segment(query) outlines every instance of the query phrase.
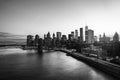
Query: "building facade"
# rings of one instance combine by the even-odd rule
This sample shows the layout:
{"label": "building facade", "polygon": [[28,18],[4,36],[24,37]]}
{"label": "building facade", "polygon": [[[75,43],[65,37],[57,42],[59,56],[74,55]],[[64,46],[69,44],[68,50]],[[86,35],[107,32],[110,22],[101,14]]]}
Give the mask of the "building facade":
{"label": "building facade", "polygon": [[83,28],[80,28],[80,41],[83,42]]}
{"label": "building facade", "polygon": [[78,40],[78,30],[75,30],[75,39]]}
{"label": "building facade", "polygon": [[60,40],[61,40],[61,37],[62,33],[61,32],[57,32],[56,35],[57,35],[57,39]]}

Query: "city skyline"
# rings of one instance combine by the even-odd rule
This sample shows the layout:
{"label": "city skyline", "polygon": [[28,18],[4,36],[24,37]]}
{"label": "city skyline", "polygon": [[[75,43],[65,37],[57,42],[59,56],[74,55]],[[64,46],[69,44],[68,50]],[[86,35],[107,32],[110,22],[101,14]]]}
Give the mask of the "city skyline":
{"label": "city skyline", "polygon": [[10,0],[12,1],[6,0],[1,0],[0,3],[0,32],[5,32],[17,34],[38,34],[43,37],[43,35],[49,31],[49,32],[53,33],[57,32],[61,32],[66,35],[75,30],[76,29],[77,29],[79,34],[79,28],[83,28],[84,31],[85,29],[84,27],[87,25],[90,29],[94,30],[96,36],[102,35],[105,31],[106,35],[107,35],[112,37],[116,31],[117,32],[120,33],[120,27],[119,23],[120,19],[120,9],[119,11],[120,5],[120,1],[118,0],[75,0],[51,0]]}

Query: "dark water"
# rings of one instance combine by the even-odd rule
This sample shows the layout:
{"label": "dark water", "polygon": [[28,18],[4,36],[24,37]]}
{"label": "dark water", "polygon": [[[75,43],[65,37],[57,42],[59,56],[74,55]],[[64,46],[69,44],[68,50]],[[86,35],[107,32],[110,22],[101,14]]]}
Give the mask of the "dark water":
{"label": "dark water", "polygon": [[11,48],[7,49],[0,49],[0,80],[115,80],[110,76],[106,75],[106,74],[95,69],[82,62],[75,59],[69,56],[66,56],[66,54],[62,52],[47,52],[40,55],[35,54],[36,52],[32,50],[26,51],[22,50],[18,48]]}

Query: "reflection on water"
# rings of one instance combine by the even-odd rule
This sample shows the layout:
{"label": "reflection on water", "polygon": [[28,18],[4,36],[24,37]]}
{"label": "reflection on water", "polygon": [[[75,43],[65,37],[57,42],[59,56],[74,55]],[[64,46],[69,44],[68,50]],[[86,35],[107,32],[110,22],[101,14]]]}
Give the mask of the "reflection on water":
{"label": "reflection on water", "polygon": [[0,54],[11,54],[9,55],[0,56],[0,80],[3,79],[24,80],[113,80],[113,78],[103,73],[92,68],[84,63],[73,58],[69,56],[66,56],[65,53],[59,52],[47,52],[40,55],[36,54],[37,53],[33,50],[28,50],[30,51],[24,50],[22,50],[18,48],[16,49],[12,48],[14,49],[0,49]]}

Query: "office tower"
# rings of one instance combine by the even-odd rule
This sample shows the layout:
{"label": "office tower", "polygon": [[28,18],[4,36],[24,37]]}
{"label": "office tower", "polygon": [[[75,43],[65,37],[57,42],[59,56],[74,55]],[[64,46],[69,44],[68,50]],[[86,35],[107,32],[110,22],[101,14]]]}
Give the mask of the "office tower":
{"label": "office tower", "polygon": [[40,35],[35,35],[34,45],[37,46],[38,46],[39,36]]}
{"label": "office tower", "polygon": [[94,42],[97,42],[97,36],[94,36]]}
{"label": "office tower", "polygon": [[80,41],[83,42],[83,28],[80,28]]}
{"label": "office tower", "polygon": [[68,34],[68,40],[72,41],[70,40],[72,40],[72,35],[70,34]]}
{"label": "office tower", "polygon": [[48,32],[47,37],[47,38],[51,38],[50,32]]}
{"label": "office tower", "polygon": [[33,46],[33,36],[31,35],[27,35],[27,46]]}
{"label": "office tower", "polygon": [[75,39],[78,40],[78,30],[75,30]]}
{"label": "office tower", "polygon": [[85,40],[87,44],[88,42],[88,26],[85,26]]}
{"label": "office tower", "polygon": [[67,39],[66,35],[62,35],[62,38],[60,38],[64,41],[68,40]]}
{"label": "office tower", "polygon": [[74,32],[73,31],[71,32],[72,40],[74,40]]}
{"label": "office tower", "polygon": [[56,38],[54,32],[53,34],[52,45],[54,48],[56,44]]}
{"label": "office tower", "polygon": [[99,35],[99,42],[101,42],[101,35]]}
{"label": "office tower", "polygon": [[55,39],[55,34],[53,32],[53,39]]}
{"label": "office tower", "polygon": [[45,35],[44,33],[44,39],[48,38],[47,37],[46,33]]}
{"label": "office tower", "polygon": [[94,31],[90,29],[86,32],[88,32],[88,37],[87,35],[88,39],[87,37],[87,43],[92,44],[90,43],[94,43]]}
{"label": "office tower", "polygon": [[60,40],[61,40],[61,37],[62,33],[61,32],[57,32],[56,35],[57,35],[57,39]]}
{"label": "office tower", "polygon": [[116,32],[113,37],[113,42],[118,42],[119,40],[119,36],[117,32]]}
{"label": "office tower", "polygon": [[110,37],[106,37],[105,33],[104,32],[103,37],[100,37],[99,42],[104,43],[109,43],[110,41]]}

